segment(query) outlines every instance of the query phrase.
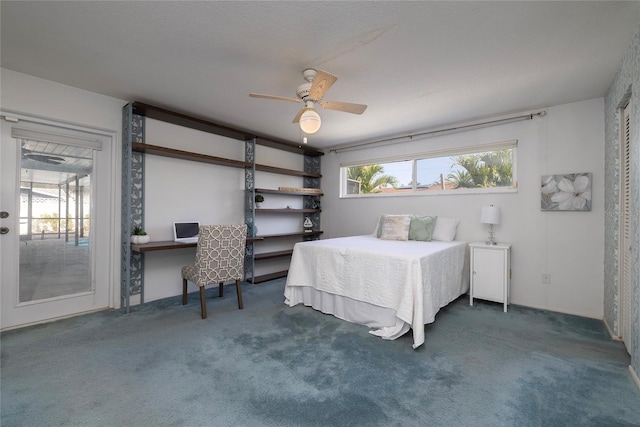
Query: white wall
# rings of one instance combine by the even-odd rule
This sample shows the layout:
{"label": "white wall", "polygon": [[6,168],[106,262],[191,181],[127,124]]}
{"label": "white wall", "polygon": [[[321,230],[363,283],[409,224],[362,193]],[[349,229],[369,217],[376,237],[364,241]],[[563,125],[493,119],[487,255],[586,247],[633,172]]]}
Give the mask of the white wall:
{"label": "white wall", "polygon": [[1,108],[7,109],[27,114],[83,126],[112,131],[117,131],[119,140],[122,126],[122,106],[126,105],[125,101],[72,87],[2,68],[0,72],[1,92]]}
{"label": "white wall", "polygon": [[[481,206],[492,203],[502,208],[502,224],[496,227],[496,240],[512,243],[512,303],[596,318],[603,317],[604,130],[603,98],[591,100],[547,108],[547,115],[542,118],[383,147],[329,154],[323,157],[322,186],[324,192],[322,222],[325,233],[324,238],[372,233],[378,215],[385,213],[405,213],[430,214],[461,219],[457,239],[469,241],[485,241],[488,229],[479,223]],[[499,142],[518,139],[518,193],[503,194],[421,196],[345,199],[339,199],[339,163],[426,152],[451,147]],[[541,212],[540,207],[540,179],[542,175],[587,172],[593,173],[592,212]],[[551,274],[551,284],[542,284],[542,273]]]}
{"label": "white wall", "polygon": [[[114,267],[110,279],[113,289],[112,306],[120,307],[120,232],[120,197],[119,193],[121,170],[120,160],[121,144],[122,108],[126,101],[105,96],[2,68],[0,72],[0,107],[5,110],[79,126],[112,132],[117,134],[111,152],[113,169],[109,178],[114,193],[112,206],[113,224],[113,239],[110,243],[110,260],[102,260],[112,263]],[[97,227],[110,226],[103,223]]]}

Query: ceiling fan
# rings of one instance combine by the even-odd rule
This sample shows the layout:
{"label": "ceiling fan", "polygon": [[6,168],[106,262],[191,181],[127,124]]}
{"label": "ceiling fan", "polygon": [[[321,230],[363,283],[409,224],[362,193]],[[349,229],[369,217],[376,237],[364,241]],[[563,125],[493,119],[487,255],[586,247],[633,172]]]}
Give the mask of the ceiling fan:
{"label": "ceiling fan", "polygon": [[321,101],[327,91],[337,80],[336,76],[324,71],[310,68],[304,70],[302,74],[306,82],[300,85],[296,90],[297,99],[285,97],[250,93],[250,97],[270,99],[304,104],[291,123],[299,123],[301,129],[307,134],[313,134],[319,130],[321,123],[321,119],[315,108],[317,102],[322,108],[356,114],[361,114],[366,110],[367,105],[333,101]]}
{"label": "ceiling fan", "polygon": [[22,147],[22,158],[25,159],[33,160],[45,163],[56,165],[63,163],[65,159],[60,157],[43,154],[39,154],[31,150]]}

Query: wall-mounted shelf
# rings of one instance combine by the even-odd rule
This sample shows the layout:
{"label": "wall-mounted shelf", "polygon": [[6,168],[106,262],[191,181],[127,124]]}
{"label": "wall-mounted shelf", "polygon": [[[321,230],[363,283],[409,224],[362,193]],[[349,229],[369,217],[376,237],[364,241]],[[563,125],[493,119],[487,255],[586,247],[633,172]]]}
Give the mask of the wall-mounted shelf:
{"label": "wall-mounted shelf", "polygon": [[269,259],[279,258],[282,257],[291,256],[293,252],[292,248],[291,250],[286,250],[270,252],[257,254],[254,255],[254,259],[257,261]]}
{"label": "wall-mounted shelf", "polygon": [[[132,142],[132,151],[148,154],[199,162],[239,168],[249,168],[254,167],[252,163],[197,153],[180,150],[143,143]],[[274,167],[266,165],[256,164],[255,166],[257,170],[287,175],[296,176],[318,178],[322,175],[318,174],[295,170]],[[298,194],[294,192],[283,192],[279,194]]]}
{"label": "wall-mounted shelf", "polygon": [[250,278],[249,281],[254,284],[259,283],[265,282],[271,280],[279,278],[286,277],[288,273],[288,270],[282,270],[284,271],[280,271],[267,274],[263,275],[257,276],[254,278]]}
{"label": "wall-mounted shelf", "polygon": [[256,236],[256,238],[264,240],[278,238],[288,238],[292,237],[311,236],[318,236],[324,233],[322,231],[312,231],[308,232],[295,232],[291,233],[273,234],[268,234],[264,235]]}
{"label": "wall-mounted shelf", "polygon": [[323,176],[319,173],[306,172],[300,171],[292,170],[270,166],[257,164],[255,166],[256,171],[260,171],[267,172],[284,175],[298,176],[303,177],[317,178],[321,178]]}
{"label": "wall-mounted shelf", "polygon": [[323,196],[323,192],[290,191],[284,190],[264,189],[260,188],[256,188],[255,191],[256,193],[269,194],[289,195],[298,196]]}
{"label": "wall-mounted shelf", "polygon": [[[131,244],[131,251],[140,253],[157,251],[166,250],[171,250],[187,248],[193,248],[197,247],[197,243],[184,243],[172,241],[156,241],[154,242],[150,242],[143,244]],[[248,237],[246,240],[247,243],[251,243],[263,240],[263,237]]]}
{"label": "wall-mounted shelf", "polygon": [[196,153],[147,144],[134,142],[132,145],[132,151],[148,154],[152,154],[167,157],[199,162],[239,168],[247,168],[252,167],[252,164],[247,162],[234,160],[213,156]]}
{"label": "wall-mounted shelf", "polygon": [[259,209],[255,209],[256,214],[257,213],[319,213],[322,211],[319,209],[296,209],[292,208],[272,209],[267,209],[261,208]]}

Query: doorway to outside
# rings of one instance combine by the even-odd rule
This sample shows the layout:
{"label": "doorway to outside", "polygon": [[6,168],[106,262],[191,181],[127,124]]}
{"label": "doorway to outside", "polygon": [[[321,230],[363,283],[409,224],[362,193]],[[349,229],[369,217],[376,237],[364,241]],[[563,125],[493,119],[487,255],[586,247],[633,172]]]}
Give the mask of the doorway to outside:
{"label": "doorway to outside", "polygon": [[0,149],[2,188],[0,223],[2,230],[0,236],[2,312],[0,326],[4,330],[106,308],[113,306],[114,240],[112,234],[114,216],[112,174],[114,134],[62,124],[56,124],[3,112],[1,126],[2,145]]}

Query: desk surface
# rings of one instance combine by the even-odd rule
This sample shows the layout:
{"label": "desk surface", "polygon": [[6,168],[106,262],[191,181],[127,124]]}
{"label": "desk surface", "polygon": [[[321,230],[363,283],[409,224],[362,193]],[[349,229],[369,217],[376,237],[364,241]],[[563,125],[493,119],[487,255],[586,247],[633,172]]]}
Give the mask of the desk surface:
{"label": "desk surface", "polygon": [[[169,250],[196,247],[198,243],[183,243],[171,241],[154,241],[143,244],[131,244],[131,250],[134,252],[139,252],[139,253],[155,251],[165,250]],[[247,238],[247,243],[251,242],[263,240],[262,238],[258,237],[253,237],[251,238]]]}

